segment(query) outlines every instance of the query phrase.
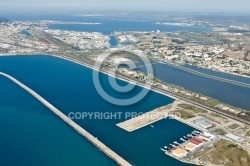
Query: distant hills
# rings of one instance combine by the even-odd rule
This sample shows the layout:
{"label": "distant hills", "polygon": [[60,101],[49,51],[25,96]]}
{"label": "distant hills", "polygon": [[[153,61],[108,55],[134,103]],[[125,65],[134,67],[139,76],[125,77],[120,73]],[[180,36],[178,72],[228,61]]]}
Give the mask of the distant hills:
{"label": "distant hills", "polygon": [[0,18],[0,23],[6,23],[11,22],[11,20],[4,18]]}

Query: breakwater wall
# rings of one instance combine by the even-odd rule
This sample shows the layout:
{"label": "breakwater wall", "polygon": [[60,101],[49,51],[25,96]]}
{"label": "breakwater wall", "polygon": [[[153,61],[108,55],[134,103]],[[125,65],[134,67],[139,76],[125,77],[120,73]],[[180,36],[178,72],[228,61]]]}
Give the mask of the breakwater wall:
{"label": "breakwater wall", "polygon": [[43,104],[55,114],[79,133],[81,135],[91,142],[93,144],[104,153],[118,164],[122,166],[132,166],[131,164],[117,154],[100,141],[95,137],[89,133],[80,126],[73,121],[65,115],[59,110],[47,101],[34,91],[19,81],[13,77],[7,74],[0,72],[0,75],[5,77],[7,78],[25,90],[29,93],[39,101]]}

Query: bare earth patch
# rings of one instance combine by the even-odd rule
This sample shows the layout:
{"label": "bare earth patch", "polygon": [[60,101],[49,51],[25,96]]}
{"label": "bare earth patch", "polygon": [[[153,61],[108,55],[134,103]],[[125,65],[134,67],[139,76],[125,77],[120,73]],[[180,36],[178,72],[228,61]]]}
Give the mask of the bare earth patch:
{"label": "bare earth patch", "polygon": [[207,151],[207,153],[205,154],[200,154],[201,158],[201,161],[207,165],[215,165],[234,166],[250,166],[250,156],[248,152],[226,140],[223,139],[214,144],[215,149],[214,147],[212,150]]}
{"label": "bare earth patch", "polygon": [[237,59],[243,59],[245,57],[244,52],[240,51],[226,51],[220,54],[225,55],[226,55],[232,58]]}

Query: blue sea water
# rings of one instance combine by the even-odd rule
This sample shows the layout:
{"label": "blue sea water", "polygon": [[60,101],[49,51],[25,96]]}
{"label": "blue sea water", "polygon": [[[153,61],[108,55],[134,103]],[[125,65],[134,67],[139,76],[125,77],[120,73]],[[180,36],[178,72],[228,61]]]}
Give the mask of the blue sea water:
{"label": "blue sea water", "polygon": [[[0,159],[0,165],[39,165],[39,161],[43,165],[101,165],[114,165],[116,164],[99,151],[86,140],[79,135],[30,96],[9,82],[0,78],[0,84],[3,82],[5,93],[0,93],[0,112],[2,115],[0,123],[0,136],[5,135],[0,140],[0,145],[4,147],[0,154],[7,158]],[[172,102],[173,100],[167,97],[152,92],[141,102],[129,107],[119,107],[108,103],[99,96],[95,90],[92,80],[92,70],[72,63],[67,61],[47,56],[15,56],[13,57],[0,57],[0,71],[3,71],[15,77],[37,92],[67,115],[70,111],[91,112],[108,111],[113,112],[120,111],[124,112],[128,111],[143,112],[149,111],[155,108]],[[148,126],[131,133],[127,133],[114,125],[123,120],[100,120],[86,119],[75,121],[120,155],[135,165],[143,166],[148,165],[156,166],[167,165],[179,166],[186,165],[167,156],[160,150],[160,148],[189,133],[194,129],[174,120],[163,120],[154,124],[154,129]],[[210,28],[204,27],[184,27],[176,26],[156,25],[155,21],[149,20],[140,21],[138,20],[117,20],[100,17],[82,17],[54,15],[53,16],[47,15],[14,15],[7,18],[18,20],[42,20],[47,19],[65,21],[98,22],[103,23],[98,25],[82,25],[66,24],[50,25],[51,29],[71,30],[80,31],[87,31],[91,32],[96,31],[108,34],[114,31],[154,31],[159,30],[168,32],[185,31],[210,31]],[[176,84],[191,90],[212,96],[220,100],[242,108],[249,109],[249,90],[236,87],[223,83],[197,76],[166,66],[153,65],[157,76],[167,82]],[[129,94],[121,95],[116,93],[106,84],[107,80],[106,75],[101,75],[102,81],[105,87],[111,94],[121,98],[132,96],[140,91],[140,86]],[[7,98],[5,97],[8,91],[13,93]],[[121,80],[119,84],[125,84]],[[22,124],[24,121],[29,123]],[[33,113],[34,110],[39,113]],[[35,130],[39,127],[39,131]],[[25,142],[17,142],[20,140]]]}
{"label": "blue sea water", "polygon": [[[167,65],[159,64],[154,64],[155,73],[157,77],[168,83],[172,83],[183,87],[189,90],[203,94],[209,96],[226,103],[243,109],[250,110],[250,103],[248,102],[250,99],[250,90],[247,88],[241,87],[234,85],[217,81],[199,76],[194,75],[174,68]],[[82,17],[72,18],[64,18],[72,21],[75,20],[79,21],[83,20],[91,22],[98,22],[103,24],[93,25],[87,25],[65,24],[59,24],[51,25],[49,28],[53,29],[94,32],[94,31],[101,32],[105,34],[109,34],[115,31],[151,31],[160,30],[164,32],[190,31],[194,32],[201,31],[211,31],[211,29],[207,27],[197,26],[183,27],[185,26],[178,26],[155,24],[156,19],[148,19],[144,20],[136,19],[131,20],[117,19],[112,19],[100,17]],[[250,83],[250,78],[245,78],[239,77],[228,74],[216,72],[204,69],[201,69],[190,66],[185,66],[200,72],[207,74],[237,81],[246,83]],[[145,68],[140,68],[141,71],[145,71]]]}
{"label": "blue sea water", "polygon": [[25,35],[26,36],[33,36],[27,31],[23,30],[22,32],[21,30],[21,34]]}
{"label": "blue sea water", "polygon": [[[89,165],[98,166],[102,165],[109,166],[116,166],[115,162],[108,158],[91,144],[66,124],[58,118],[49,110],[25,91],[15,84],[3,76],[0,76],[0,137],[1,135],[0,142],[0,165],[3,166],[51,166],[55,165],[66,166]],[[99,160],[95,160],[97,156]]]}
{"label": "blue sea water", "polygon": [[184,67],[194,70],[195,70],[202,73],[215,76],[223,78],[232,80],[244,83],[250,84],[250,78],[248,77],[244,77],[230,74],[216,71],[209,70],[201,68],[196,67],[194,66],[188,65],[184,65]]}
{"label": "blue sea water", "polygon": [[[248,110],[250,110],[250,89],[248,88],[235,85],[208,78],[207,78],[190,73],[184,71],[180,69],[170,66],[166,64],[156,63],[158,64],[153,64],[154,75],[163,81],[172,84],[178,85],[188,90],[200,93],[211,97],[216,99],[220,101],[231,105],[237,107]],[[249,78],[244,78],[230,75],[222,73],[214,72],[208,70],[202,69],[194,69],[204,73],[222,77],[225,78],[244,82],[249,83]],[[137,70],[145,72],[147,68],[142,67],[137,69]]]}
{"label": "blue sea water", "polygon": [[[26,165],[30,165],[29,153],[35,156],[31,165],[36,165],[35,161],[45,163],[47,153],[52,155],[50,164],[49,162],[45,165],[60,165],[62,159],[68,157],[69,162],[64,165],[95,165],[95,163],[108,163],[105,165],[113,165],[109,158],[103,158],[103,154],[99,153],[94,146],[88,146],[88,141],[81,137],[60,120],[32,98],[24,92],[19,92],[15,85],[8,83],[4,89],[7,93],[9,91],[13,94],[19,94],[20,101],[13,96],[9,96],[9,101],[1,100],[1,113],[5,113],[6,121],[13,125],[12,130],[13,133],[19,133],[20,137],[13,135],[11,139],[7,135],[5,140],[1,139],[1,144],[6,144],[9,139],[8,147],[4,149],[5,155],[12,156],[17,151],[27,151],[27,155],[20,156],[16,155],[14,160],[7,159],[1,162],[17,164],[19,159]],[[101,98],[97,93],[94,87],[92,79],[92,70],[65,60],[49,56],[35,55],[37,56],[18,56],[0,57],[0,71],[5,72],[16,78],[34,90],[59,109],[66,115],[71,112],[146,112],[163,105],[173,102],[173,99],[151,91],[142,101],[133,105],[124,107],[112,105]],[[131,133],[125,131],[117,127],[116,124],[123,121],[124,117],[121,119],[114,119],[110,120],[100,119],[92,119],[74,120],[76,122],[128,161],[139,166],[162,166],[166,164],[176,166],[187,165],[165,155],[160,149],[164,146],[169,144],[194,130],[194,129],[175,120],[168,119],[160,121],[154,124],[154,128],[148,126]],[[108,76],[101,74],[100,76],[106,90],[111,94],[120,98],[129,97],[139,92],[143,88],[137,87],[131,93],[125,94],[115,93],[107,83]],[[18,119],[20,114],[24,115],[24,121],[29,121],[29,125],[20,125]],[[19,140],[25,139],[28,136],[27,146],[32,146],[27,149]],[[52,152],[60,151],[60,145],[65,146],[64,150],[53,156]],[[3,134],[9,131],[3,124],[0,127]],[[4,106],[7,104],[12,107],[12,111],[6,112]],[[21,109],[14,103],[18,101],[23,105]],[[19,112],[14,121],[11,117],[17,111]],[[5,98],[5,93],[0,93],[1,98]],[[29,145],[29,140],[33,140],[33,146]],[[33,116],[33,110],[39,112]],[[117,81],[121,84],[127,84],[122,81]],[[66,153],[71,155],[65,156],[61,153]],[[59,146],[55,141],[59,139]],[[12,145],[11,141],[18,141]],[[37,155],[40,150],[42,154]],[[26,114],[25,110],[30,110]],[[83,154],[88,154],[85,158]],[[0,79],[2,84],[3,78]],[[87,146],[86,149],[81,147]],[[42,144],[38,144],[41,140]],[[89,164],[81,164],[85,162]]]}
{"label": "blue sea water", "polygon": [[54,24],[49,26],[50,29],[68,30],[73,31],[97,32],[101,32],[106,35],[110,34],[115,31],[154,31],[159,30],[163,32],[169,32],[188,31],[197,31],[195,32],[202,31],[210,31],[210,28],[206,27],[198,26],[181,26],[169,25],[155,24],[155,22],[149,21],[143,21],[145,22],[139,21],[130,21],[110,20],[106,20],[101,22],[102,24],[91,25],[81,24]]}
{"label": "blue sea water", "polygon": [[116,38],[113,36],[111,36],[110,39],[110,44],[112,48],[116,48],[118,45]]}
{"label": "blue sea water", "polygon": [[[105,13],[101,13],[100,12],[101,16],[81,16],[74,14],[31,14],[26,13],[17,15],[18,14],[8,14],[4,13],[2,16],[13,20],[22,21],[30,21],[51,20],[68,22],[77,22],[98,23],[102,24],[58,24],[50,25],[49,28],[53,29],[68,30],[77,31],[96,32],[100,32],[104,34],[108,35],[116,31],[154,31],[159,30],[163,32],[170,32],[187,31],[200,32],[198,31],[206,32],[211,31],[211,27],[199,26],[182,26],[168,25],[156,24],[157,21],[164,22],[171,22],[171,18],[166,17],[160,19],[159,16],[154,16],[154,13],[147,13],[146,18],[140,17],[137,13],[133,14],[128,17],[120,15],[120,12],[116,13],[112,12],[112,14],[104,12]],[[92,13],[90,12],[88,15]]]}

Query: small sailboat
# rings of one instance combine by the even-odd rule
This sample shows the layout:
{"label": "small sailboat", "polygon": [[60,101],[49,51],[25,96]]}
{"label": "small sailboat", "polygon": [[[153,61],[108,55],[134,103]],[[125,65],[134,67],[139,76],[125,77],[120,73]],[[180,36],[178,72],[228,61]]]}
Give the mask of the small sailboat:
{"label": "small sailboat", "polygon": [[182,138],[180,138],[181,141],[185,142],[188,141]]}
{"label": "small sailboat", "polygon": [[175,145],[171,144],[170,145],[170,146],[175,147]]}

